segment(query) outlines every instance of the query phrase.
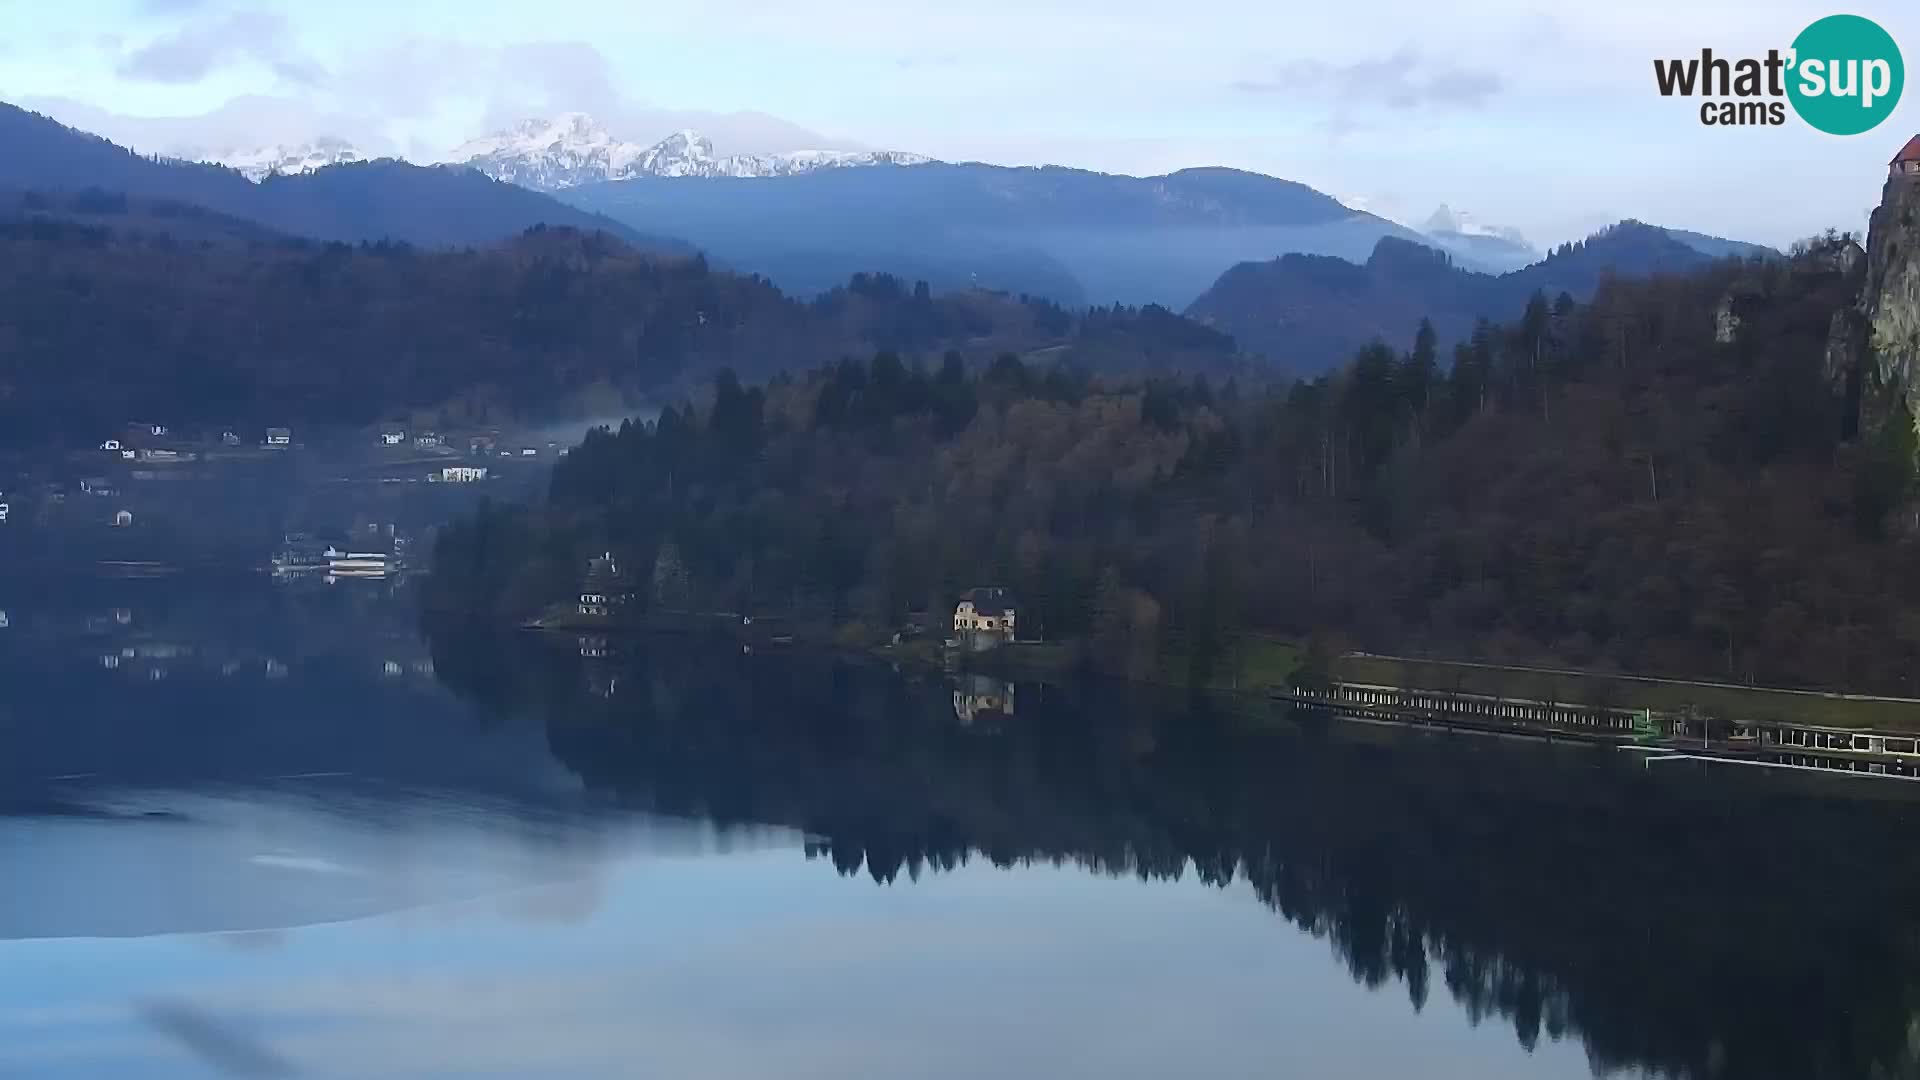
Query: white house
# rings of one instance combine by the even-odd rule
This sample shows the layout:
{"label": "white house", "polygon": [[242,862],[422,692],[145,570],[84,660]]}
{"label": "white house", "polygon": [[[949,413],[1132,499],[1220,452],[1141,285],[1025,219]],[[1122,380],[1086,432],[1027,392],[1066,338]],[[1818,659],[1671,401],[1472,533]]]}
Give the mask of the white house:
{"label": "white house", "polygon": [[100,444],[99,449],[103,451],[114,452],[121,452],[124,448],[121,440],[114,438],[109,438]]}
{"label": "white house", "polygon": [[382,430],[380,437],[381,445],[391,447],[404,445],[407,441],[407,433],[400,429],[391,428]]}
{"label": "white house", "polygon": [[624,610],[631,600],[631,588],[610,551],[590,560],[588,571],[582,583],[579,595],[578,613],[584,616],[614,616]]}
{"label": "white house", "polygon": [[1015,641],[1019,606],[1007,589],[996,588],[973,588],[963,596],[955,610],[953,620],[953,636],[970,649],[984,649]]}
{"label": "white house", "polygon": [[130,511],[123,509],[116,512],[113,519],[113,525],[118,528],[122,528],[131,526],[133,521],[133,516]]}
{"label": "white house", "polygon": [[438,434],[431,431],[417,433],[413,441],[416,448],[424,449],[441,446],[444,439]]}
{"label": "white house", "polygon": [[442,482],[459,483],[478,482],[486,479],[490,470],[484,466],[444,466],[440,471],[439,477]]}
{"label": "white house", "polygon": [[265,445],[272,447],[287,447],[291,445],[291,430],[284,427],[270,427],[266,429]]}

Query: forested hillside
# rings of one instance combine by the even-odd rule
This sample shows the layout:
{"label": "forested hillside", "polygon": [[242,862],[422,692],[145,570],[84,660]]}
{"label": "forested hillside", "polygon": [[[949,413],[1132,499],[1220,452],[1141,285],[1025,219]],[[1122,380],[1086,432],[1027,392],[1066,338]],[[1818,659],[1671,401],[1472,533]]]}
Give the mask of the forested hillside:
{"label": "forested hillside", "polygon": [[366,423],[402,410],[447,407],[478,418],[529,419],[636,408],[652,394],[727,366],[755,380],[882,348],[937,356],[951,346],[983,362],[999,351],[1044,349],[1054,364],[1103,364],[1107,370],[1235,370],[1240,363],[1231,339],[1159,309],[1099,309],[1074,315],[1052,304],[975,291],[935,296],[926,286],[865,274],[807,304],[788,298],[766,280],[711,270],[702,259],[644,253],[604,234],[538,227],[498,248],[440,252],[390,244],[350,246],[289,238],[197,207],[91,193],[0,197],[0,440],[90,443],[98,426],[150,415],[180,427],[325,422]]}
{"label": "forested hillside", "polygon": [[[1587,300],[1608,274],[1630,277],[1689,270],[1707,264],[1711,257],[1661,228],[1627,220],[1578,242],[1563,245],[1535,264],[1500,275],[1483,274],[1456,264],[1452,257],[1434,247],[1389,236],[1379,241],[1363,264],[1325,256],[1290,254],[1265,262],[1242,263],[1229,270],[1187,309],[1187,314],[1233,335],[1247,348],[1265,354],[1283,369],[1310,376],[1326,371],[1375,338],[1406,348],[1420,319],[1430,319],[1444,345],[1467,338],[1476,319],[1510,317],[1535,291]],[[1731,241],[1718,241],[1723,251],[1735,249]]]}
{"label": "forested hillside", "polygon": [[[1096,664],[1128,672],[1171,654],[1203,677],[1247,631],[1336,632],[1364,645],[1746,680],[1905,690],[1920,659],[1910,497],[1911,443],[1844,445],[1843,398],[1821,366],[1831,317],[1859,288],[1838,261],[1809,255],[1791,263],[1718,263],[1689,275],[1604,281],[1590,304],[1535,294],[1508,326],[1481,325],[1445,361],[1428,326],[1407,353],[1369,345],[1338,373],[1271,393],[1217,380],[1126,382],[1039,372],[1009,357],[976,377],[956,360],[925,374],[886,354],[749,389],[724,376],[707,402],[591,437],[556,469],[546,506],[494,509],[447,532],[439,548],[438,605],[523,614],[573,591],[587,555],[611,548],[639,567],[666,565],[696,606],[822,613],[880,628],[913,609],[944,610],[963,587],[1010,585],[1048,636],[1084,639]],[[1737,319],[1715,319],[1737,295]]]}

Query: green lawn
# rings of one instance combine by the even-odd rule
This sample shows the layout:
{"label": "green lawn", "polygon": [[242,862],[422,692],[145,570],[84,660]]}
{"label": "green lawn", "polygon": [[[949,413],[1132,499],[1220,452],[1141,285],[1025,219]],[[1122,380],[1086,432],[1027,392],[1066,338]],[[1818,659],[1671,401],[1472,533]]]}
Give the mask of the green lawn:
{"label": "green lawn", "polygon": [[[1298,643],[1293,640],[1262,635],[1249,634],[1239,639],[1231,648],[1206,688],[1210,690],[1260,692],[1285,686],[1300,664],[1302,651]],[[1160,656],[1154,681],[1175,686],[1188,685],[1188,658],[1182,653],[1165,653]]]}
{"label": "green lawn", "polygon": [[1903,702],[1854,698],[1836,694],[1805,693],[1682,682],[1664,682],[1624,675],[1474,666],[1445,662],[1348,655],[1334,661],[1335,677],[1345,681],[1424,689],[1448,690],[1534,700],[1672,711],[1692,706],[1714,716],[1735,721],[1774,721],[1884,729],[1920,729],[1920,705]]}

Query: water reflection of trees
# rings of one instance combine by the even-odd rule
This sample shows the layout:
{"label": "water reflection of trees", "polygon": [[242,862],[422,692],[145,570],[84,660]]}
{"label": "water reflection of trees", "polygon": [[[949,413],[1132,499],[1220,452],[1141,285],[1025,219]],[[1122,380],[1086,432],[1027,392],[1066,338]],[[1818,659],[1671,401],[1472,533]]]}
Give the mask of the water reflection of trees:
{"label": "water reflection of trees", "polygon": [[807,830],[809,855],[887,885],[984,859],[1000,867],[1052,862],[1155,882],[1191,874],[1216,887],[1242,881],[1273,911],[1332,946],[1356,981],[1375,988],[1397,983],[1417,1011],[1441,988],[1476,1021],[1499,1019],[1530,1049],[1544,1039],[1580,1038],[1597,1072],[1634,1067],[1682,1077],[1887,1077],[1920,1075],[1919,871],[1903,851],[1919,817],[1907,801],[1839,799],[1746,773],[1650,773],[1608,755],[1470,740],[1407,740],[1343,727],[1262,732],[1117,686],[1022,687],[1019,720],[987,734],[955,723],[947,683],[831,662],[690,652],[620,659],[620,695],[591,696],[581,657],[518,647],[440,644],[434,650],[441,677],[496,710],[532,710],[545,718],[553,751],[592,787],[634,806],[731,822],[766,822]]}

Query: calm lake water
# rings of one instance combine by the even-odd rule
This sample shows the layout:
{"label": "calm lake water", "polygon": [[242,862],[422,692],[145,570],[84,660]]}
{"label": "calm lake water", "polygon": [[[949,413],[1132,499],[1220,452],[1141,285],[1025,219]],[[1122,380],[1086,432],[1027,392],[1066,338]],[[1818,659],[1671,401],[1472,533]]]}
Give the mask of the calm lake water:
{"label": "calm lake water", "polygon": [[1743,771],[1650,773],[1622,755],[1269,717],[1225,717],[1123,686],[1008,686],[793,655],[741,656],[726,648],[418,631],[405,596],[374,586],[171,582],[0,584],[0,1076],[11,1077],[1509,1077],[1901,1077],[1920,1072],[1920,819],[1900,784],[1789,784]]}

